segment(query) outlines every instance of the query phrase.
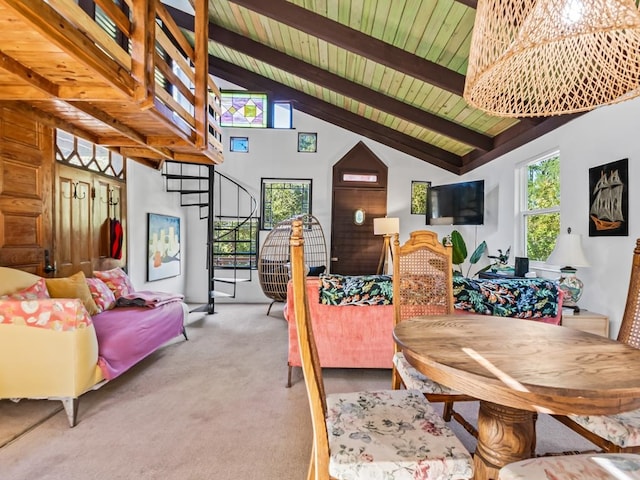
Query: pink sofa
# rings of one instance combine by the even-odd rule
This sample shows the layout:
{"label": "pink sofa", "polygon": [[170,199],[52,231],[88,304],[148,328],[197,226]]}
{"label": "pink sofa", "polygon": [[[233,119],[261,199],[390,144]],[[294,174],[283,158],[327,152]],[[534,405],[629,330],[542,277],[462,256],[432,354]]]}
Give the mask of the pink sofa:
{"label": "pink sofa", "polygon": [[[394,324],[393,305],[327,305],[320,303],[320,290],[321,282],[319,277],[308,277],[306,286],[311,318],[321,366],[339,368],[391,368],[394,351],[394,344],[392,335]],[[533,280],[526,279],[507,281],[464,279],[454,279],[454,293],[456,304],[456,313],[479,313],[489,315],[509,316],[555,324],[559,324],[561,319],[562,292],[554,282],[541,279]],[[288,282],[287,303],[283,311],[288,323],[289,346],[288,351],[288,372],[287,387],[291,386],[292,367],[301,367],[294,313],[292,283]]]}
{"label": "pink sofa", "polygon": [[[320,361],[321,367],[354,368],[391,368],[394,351],[394,344],[392,335],[394,319],[392,305],[377,305],[363,306],[347,305],[343,306],[325,305],[319,303],[320,281],[318,277],[308,277],[306,283],[312,324]],[[288,376],[287,387],[291,386],[291,368],[301,366],[297,336],[297,331],[294,312],[292,283],[288,282],[287,303],[284,309],[284,314],[288,324],[289,343],[288,356]]]}

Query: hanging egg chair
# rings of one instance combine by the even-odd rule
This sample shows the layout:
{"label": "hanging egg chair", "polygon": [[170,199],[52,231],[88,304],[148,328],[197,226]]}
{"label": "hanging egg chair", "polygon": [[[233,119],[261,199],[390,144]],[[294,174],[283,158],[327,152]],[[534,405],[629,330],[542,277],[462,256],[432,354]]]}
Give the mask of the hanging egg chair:
{"label": "hanging egg chair", "polygon": [[323,230],[317,218],[311,215],[300,215],[281,221],[269,233],[262,244],[258,260],[258,276],[263,293],[272,300],[267,311],[267,316],[275,302],[285,302],[287,297],[287,285],[289,278],[290,247],[289,243],[293,221],[300,218],[303,222],[304,251],[305,263],[309,269],[308,276],[317,276],[326,271],[328,263],[327,249]]}

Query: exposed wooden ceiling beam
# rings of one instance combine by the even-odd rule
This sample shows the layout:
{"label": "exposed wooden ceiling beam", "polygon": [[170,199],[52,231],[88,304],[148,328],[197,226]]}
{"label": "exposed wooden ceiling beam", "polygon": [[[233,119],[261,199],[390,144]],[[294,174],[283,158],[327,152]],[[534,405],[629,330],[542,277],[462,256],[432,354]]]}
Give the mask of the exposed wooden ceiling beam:
{"label": "exposed wooden ceiling beam", "polygon": [[462,163],[460,157],[447,151],[425,143],[413,137],[400,133],[395,130],[364,118],[289,87],[283,85],[220,59],[210,56],[209,65],[209,73],[248,89],[266,91],[279,98],[291,100],[296,102],[296,109],[386,145],[437,166],[453,173],[458,173]]}
{"label": "exposed wooden ceiling beam", "polygon": [[464,174],[489,162],[551,131],[565,124],[583,114],[579,114],[556,116],[547,118],[532,127],[524,128],[517,132],[512,128],[496,136],[496,146],[493,150],[483,153],[473,152],[463,157],[463,165],[460,170],[460,174]]}
{"label": "exposed wooden ceiling beam", "polygon": [[173,158],[172,152],[165,148],[149,145],[145,136],[141,134],[137,131],[101,110],[86,102],[66,102],[71,106],[108,126],[120,134],[128,138],[137,142],[141,147],[145,147],[154,153],[149,154],[153,159],[157,154],[167,158]]}
{"label": "exposed wooden ceiling beam", "polygon": [[[375,108],[466,144],[486,151],[493,148],[493,141],[490,137],[465,127],[459,124],[390,97],[305,62],[299,60],[241,35],[230,31],[218,25],[209,23],[209,38],[213,41],[223,45],[280,69]],[[194,17],[175,8],[166,7],[178,26],[190,31],[194,28]]]}
{"label": "exposed wooden ceiling beam", "polygon": [[0,68],[1,68],[19,77],[23,81],[43,92],[50,96],[58,96],[58,89],[57,85],[45,78],[11,57],[0,51]]}
{"label": "exposed wooden ceiling beam", "polygon": [[439,87],[452,93],[462,96],[465,80],[464,76],[443,66],[416,56],[404,50],[372,37],[284,0],[229,0],[234,3],[331,43],[393,69]]}

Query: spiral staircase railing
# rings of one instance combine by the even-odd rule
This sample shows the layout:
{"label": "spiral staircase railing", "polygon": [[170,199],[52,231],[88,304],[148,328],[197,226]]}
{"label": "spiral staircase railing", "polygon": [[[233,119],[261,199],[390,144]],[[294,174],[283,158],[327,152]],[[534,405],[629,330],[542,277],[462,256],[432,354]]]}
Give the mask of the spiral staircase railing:
{"label": "spiral staircase railing", "polygon": [[166,192],[179,192],[181,196],[181,206],[195,207],[199,209],[199,218],[207,221],[207,241],[208,303],[196,308],[192,311],[204,311],[215,314],[215,298],[235,298],[238,284],[251,281],[257,265],[258,247],[258,233],[257,200],[241,183],[215,169],[214,165],[197,165],[166,161],[163,168]]}

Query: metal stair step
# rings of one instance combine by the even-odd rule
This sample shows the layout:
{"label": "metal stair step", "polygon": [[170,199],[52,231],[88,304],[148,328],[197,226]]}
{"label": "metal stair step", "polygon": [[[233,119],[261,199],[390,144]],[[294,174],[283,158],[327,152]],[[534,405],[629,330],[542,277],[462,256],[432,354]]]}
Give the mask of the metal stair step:
{"label": "metal stair step", "polygon": [[232,284],[237,283],[247,282],[250,280],[246,278],[241,278],[221,277],[213,277],[214,282],[228,283]]}
{"label": "metal stair step", "polygon": [[208,193],[208,190],[203,190],[183,189],[167,189],[168,192],[178,192],[182,194],[204,194]]}
{"label": "metal stair step", "polygon": [[199,176],[195,175],[191,175],[171,174],[164,174],[164,175],[167,179],[174,180],[178,180],[182,179],[189,180],[208,180],[208,177]]}
{"label": "metal stair step", "polygon": [[210,292],[210,297],[213,298],[233,298],[233,294],[228,293],[214,290]]}

